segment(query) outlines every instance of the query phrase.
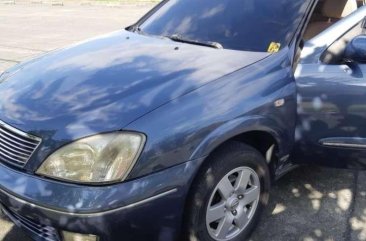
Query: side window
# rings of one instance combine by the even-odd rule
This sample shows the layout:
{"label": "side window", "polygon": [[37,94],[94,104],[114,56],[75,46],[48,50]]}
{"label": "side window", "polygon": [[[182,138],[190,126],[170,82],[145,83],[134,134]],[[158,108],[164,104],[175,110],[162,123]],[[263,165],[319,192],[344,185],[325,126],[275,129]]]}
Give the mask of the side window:
{"label": "side window", "polygon": [[360,4],[359,0],[320,0],[311,18],[304,35],[304,39],[306,40],[310,39],[314,37],[326,29],[331,26],[339,20],[347,16],[358,9],[359,5],[364,3],[362,1]]}
{"label": "side window", "polygon": [[339,39],[332,44],[322,55],[320,59],[322,63],[327,64],[343,64],[344,62],[344,53],[347,46],[351,40],[355,38],[355,37],[366,33],[366,30],[364,26],[365,22],[365,20],[358,24]]}

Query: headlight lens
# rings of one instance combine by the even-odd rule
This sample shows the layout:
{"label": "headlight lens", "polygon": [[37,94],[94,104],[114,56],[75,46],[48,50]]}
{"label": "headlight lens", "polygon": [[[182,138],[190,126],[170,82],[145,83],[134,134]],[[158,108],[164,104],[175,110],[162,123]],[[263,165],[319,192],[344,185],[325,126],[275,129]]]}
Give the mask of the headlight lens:
{"label": "headlight lens", "polygon": [[59,179],[70,180],[68,181],[87,183],[97,183],[121,181],[125,179],[139,156],[145,142],[145,136],[137,133],[133,133],[115,132],[117,133],[104,134],[92,136],[76,141],[61,148],[48,157],[37,171],[37,174]]}

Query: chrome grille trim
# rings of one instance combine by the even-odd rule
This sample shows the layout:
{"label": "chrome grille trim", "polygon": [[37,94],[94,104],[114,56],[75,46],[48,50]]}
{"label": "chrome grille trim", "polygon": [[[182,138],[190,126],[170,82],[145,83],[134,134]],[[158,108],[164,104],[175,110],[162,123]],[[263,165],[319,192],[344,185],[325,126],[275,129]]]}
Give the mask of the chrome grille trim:
{"label": "chrome grille trim", "polygon": [[[32,150],[28,150],[22,149],[11,143],[5,140],[5,139],[6,138],[2,139],[2,143],[4,143],[5,143],[5,145],[4,144],[3,145],[8,147],[14,148],[16,151],[21,153],[22,154],[26,155],[30,155],[32,154]],[[1,146],[2,144],[0,142],[0,144]],[[1,138],[1,134],[0,136]]]}
{"label": "chrome grille trim", "polygon": [[[27,144],[31,145],[35,145],[35,143],[31,142],[28,141],[18,137],[18,136],[13,134],[9,131],[6,131],[6,129],[3,129],[1,128],[3,125],[2,126],[0,122],[0,133],[1,132],[7,136],[11,136],[10,137]],[[28,134],[27,134],[22,137],[28,138],[30,139]],[[20,135],[17,133],[16,133],[16,134]],[[36,141],[35,139],[34,141]]]}
{"label": "chrome grille trim", "polygon": [[20,167],[24,167],[34,152],[40,144],[42,140],[38,137],[28,134],[17,129],[7,124],[0,120],[0,161],[3,162]]}
{"label": "chrome grille trim", "polygon": [[20,143],[14,142],[14,140],[10,140],[12,139],[6,136],[1,133],[0,134],[0,138],[2,138],[2,140],[6,140],[11,142],[16,145],[22,146],[24,148],[28,148],[32,153],[32,151],[34,147],[30,147],[26,145],[24,145]]}
{"label": "chrome grille trim", "polygon": [[[5,160],[5,162],[17,165],[18,166],[24,166],[23,162],[17,160],[7,155],[0,153],[0,160]],[[6,160],[6,159],[10,159],[11,161]]]}
{"label": "chrome grille trim", "polygon": [[7,156],[8,155],[16,159],[21,159],[18,161],[23,161],[27,159],[27,157],[22,156],[15,154],[8,150],[2,147],[0,147],[0,153],[5,155],[5,152]]}

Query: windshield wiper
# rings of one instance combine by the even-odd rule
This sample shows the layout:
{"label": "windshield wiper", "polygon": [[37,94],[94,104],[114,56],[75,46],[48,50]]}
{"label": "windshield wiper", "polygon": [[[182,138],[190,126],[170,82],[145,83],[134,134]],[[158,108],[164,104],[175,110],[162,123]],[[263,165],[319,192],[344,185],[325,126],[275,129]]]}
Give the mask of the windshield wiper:
{"label": "windshield wiper", "polygon": [[210,47],[218,49],[223,49],[223,47],[220,43],[216,42],[208,41],[201,41],[189,39],[187,39],[177,34],[174,34],[169,36],[164,36],[174,41],[179,42],[191,44],[203,46]]}
{"label": "windshield wiper", "polygon": [[132,25],[126,28],[127,31],[128,29],[128,31],[140,34],[145,34],[141,29],[139,26],[140,25],[135,24],[133,25]]}

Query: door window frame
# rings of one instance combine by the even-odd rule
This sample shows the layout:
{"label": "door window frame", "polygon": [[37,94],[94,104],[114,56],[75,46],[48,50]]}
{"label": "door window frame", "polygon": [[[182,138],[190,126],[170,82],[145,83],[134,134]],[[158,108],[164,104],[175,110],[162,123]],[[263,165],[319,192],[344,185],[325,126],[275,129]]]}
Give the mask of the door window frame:
{"label": "door window frame", "polygon": [[321,63],[321,57],[323,54],[329,47],[353,28],[357,26],[366,16],[366,6],[363,6],[356,11],[350,15],[338,21],[328,28],[316,36],[309,40],[304,43],[304,47],[301,52],[300,61],[301,64],[312,63]]}

